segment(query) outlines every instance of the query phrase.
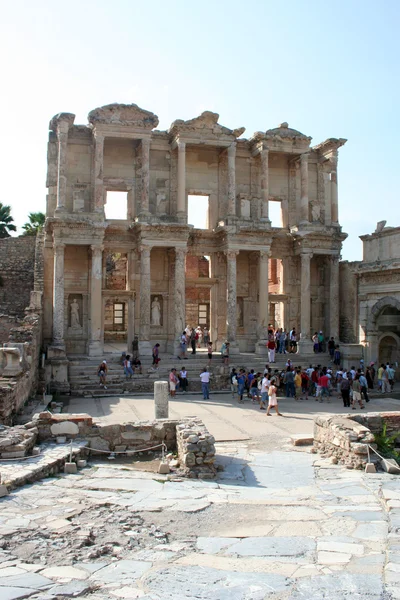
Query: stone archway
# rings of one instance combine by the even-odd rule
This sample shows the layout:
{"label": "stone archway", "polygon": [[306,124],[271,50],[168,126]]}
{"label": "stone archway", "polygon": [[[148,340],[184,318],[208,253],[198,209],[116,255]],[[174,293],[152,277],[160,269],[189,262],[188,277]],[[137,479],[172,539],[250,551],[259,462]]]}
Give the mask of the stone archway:
{"label": "stone archway", "polygon": [[384,332],[379,339],[378,352],[379,359],[378,360],[379,364],[384,363],[391,363],[391,364],[395,363],[400,364],[400,338],[395,334],[391,332]]}
{"label": "stone archway", "polygon": [[371,322],[368,324],[373,326],[371,327],[375,329],[376,322],[383,309],[387,307],[393,307],[400,311],[400,301],[394,297],[390,296],[387,296],[382,298],[372,307],[371,312]]}

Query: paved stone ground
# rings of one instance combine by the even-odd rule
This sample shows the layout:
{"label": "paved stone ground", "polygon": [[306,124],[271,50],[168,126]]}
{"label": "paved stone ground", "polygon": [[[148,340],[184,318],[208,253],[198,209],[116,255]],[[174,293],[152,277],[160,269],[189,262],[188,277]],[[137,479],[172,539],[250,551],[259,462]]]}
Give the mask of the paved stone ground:
{"label": "paved stone ground", "polygon": [[[237,398],[233,399],[230,393],[211,394],[210,400],[203,400],[201,395],[189,394],[178,394],[176,398],[170,401],[170,418],[194,416],[200,417],[217,441],[248,440],[253,446],[257,445],[264,450],[272,450],[280,445],[282,440],[293,434],[312,434],[315,415],[330,413],[335,414],[365,412],[360,410],[343,409],[343,401],[333,396],[330,403],[317,403],[314,398],[300,402],[284,398],[279,400],[280,411],[284,414],[284,418],[271,417],[266,418],[265,411],[260,411],[258,405],[248,400],[242,405],[238,405]],[[95,398],[64,398],[66,405],[63,412],[86,412],[103,423],[117,423],[150,419],[154,419],[154,403],[149,395],[130,396]],[[367,406],[369,411],[400,410],[400,400],[385,397],[373,397]]]}
{"label": "paved stone ground", "polygon": [[324,599],[391,600],[400,599],[400,486],[398,478],[386,474],[368,475],[333,465],[306,450],[293,450],[282,435],[281,445],[271,452],[259,451],[246,442],[217,444],[218,460],[226,467],[216,482],[192,480],[167,481],[165,477],[135,470],[128,464],[94,463],[76,475],[62,475],[16,490],[0,501],[0,599],[7,600],[29,597],[33,600],[46,600],[78,596],[92,600],[112,600],[138,598],[145,600],[319,600]]}

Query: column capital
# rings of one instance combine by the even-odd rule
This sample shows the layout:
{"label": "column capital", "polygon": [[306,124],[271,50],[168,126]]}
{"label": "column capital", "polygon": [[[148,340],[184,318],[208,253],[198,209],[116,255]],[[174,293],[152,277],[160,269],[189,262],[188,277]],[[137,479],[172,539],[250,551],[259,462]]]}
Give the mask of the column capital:
{"label": "column capital", "polygon": [[54,252],[57,253],[62,251],[63,252],[65,248],[66,244],[63,242],[56,240],[54,240],[53,245]]}
{"label": "column capital", "polygon": [[93,130],[93,137],[95,140],[97,145],[98,144],[104,144],[104,141],[105,137],[103,133],[99,133],[97,130]]}
{"label": "column capital", "polygon": [[234,157],[236,154],[236,146],[237,146],[236,142],[234,142],[227,147],[228,156],[230,157]]}
{"label": "column capital", "polygon": [[271,248],[266,248],[259,251],[259,256],[261,260],[267,260],[269,259],[271,254],[270,249]]}
{"label": "column capital", "polygon": [[138,249],[141,254],[142,255],[146,255],[147,252],[149,256],[152,248],[152,246],[151,245],[143,244],[141,245],[140,245]]}
{"label": "column capital", "polygon": [[146,137],[141,139],[141,144],[142,148],[145,148],[146,150],[150,148],[150,138],[149,138]]}
{"label": "column capital", "polygon": [[185,152],[186,148],[186,143],[184,140],[178,139],[176,141],[176,145],[179,152]]}
{"label": "column capital", "polygon": [[341,258],[341,256],[336,254],[335,255],[331,255],[331,262],[334,264],[338,264]]}
{"label": "column capital", "polygon": [[313,256],[313,251],[308,249],[304,249],[306,250],[301,250],[300,255],[302,260],[307,257],[309,257],[311,259]]}
{"label": "column capital", "polygon": [[305,152],[300,155],[300,161],[302,164],[307,163],[308,163],[308,159],[310,154],[309,152]]}
{"label": "column capital", "polygon": [[228,250],[230,249],[226,250],[225,249],[224,253],[226,256],[228,260],[233,260],[237,258],[235,257],[239,254],[239,250]]}
{"label": "column capital", "polygon": [[102,245],[97,245],[93,244],[92,246],[91,244],[91,250],[93,254],[101,254],[103,251],[104,250],[104,246]]}
{"label": "column capital", "polygon": [[175,253],[176,257],[185,257],[188,251],[188,248],[186,247],[175,247]]}

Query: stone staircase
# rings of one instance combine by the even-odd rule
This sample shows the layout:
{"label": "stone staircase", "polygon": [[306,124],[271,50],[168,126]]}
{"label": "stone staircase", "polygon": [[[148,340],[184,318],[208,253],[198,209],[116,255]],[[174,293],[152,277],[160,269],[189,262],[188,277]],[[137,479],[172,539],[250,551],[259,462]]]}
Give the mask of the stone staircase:
{"label": "stone staircase", "polygon": [[[142,374],[136,374],[130,379],[126,379],[120,361],[121,353],[105,353],[104,357],[107,362],[108,369],[107,382],[107,390],[100,386],[97,371],[100,359],[83,357],[71,357],[68,368],[71,396],[103,396],[145,393],[153,393],[154,381],[161,380],[167,380],[171,369],[175,367],[178,373],[184,365],[188,374],[189,392],[199,392],[201,388],[199,375],[204,367],[208,365],[208,359],[205,351],[200,350],[194,355],[188,353],[188,360],[180,360],[173,356],[166,354],[161,354],[161,360],[157,371],[152,371],[152,357],[142,357]],[[269,365],[274,369],[282,370],[285,366],[287,359],[291,359],[293,364],[297,366],[305,366],[318,364],[325,365],[330,364],[328,354],[323,353],[316,355],[305,355],[295,354],[277,355],[276,363]],[[243,353],[231,357],[229,371],[231,367],[251,369],[263,372],[268,359],[252,353]],[[224,369],[219,353],[215,353],[210,370],[213,375],[211,389],[228,389],[227,368]]]}

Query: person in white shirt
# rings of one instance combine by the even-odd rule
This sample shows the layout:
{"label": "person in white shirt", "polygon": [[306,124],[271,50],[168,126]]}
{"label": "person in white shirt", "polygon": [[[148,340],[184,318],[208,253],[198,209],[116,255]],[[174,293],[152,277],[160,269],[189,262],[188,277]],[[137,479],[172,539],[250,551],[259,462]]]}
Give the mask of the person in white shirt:
{"label": "person in white shirt", "polygon": [[268,395],[268,391],[270,384],[270,380],[269,380],[267,375],[264,375],[261,385],[261,395],[260,406],[260,410],[265,410],[267,405]]}
{"label": "person in white shirt", "polygon": [[180,384],[184,393],[186,393],[188,385],[187,374],[187,372],[185,368],[183,367],[179,374]]}
{"label": "person in white shirt", "polygon": [[203,395],[203,399],[209,399],[209,391],[210,373],[208,372],[206,367],[205,366],[200,376],[201,382]]}

